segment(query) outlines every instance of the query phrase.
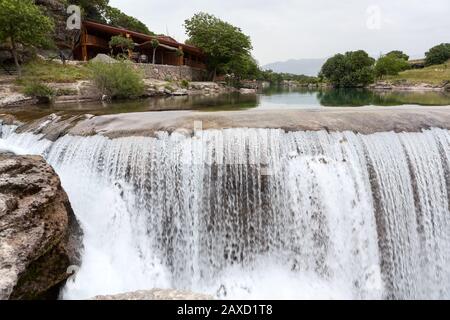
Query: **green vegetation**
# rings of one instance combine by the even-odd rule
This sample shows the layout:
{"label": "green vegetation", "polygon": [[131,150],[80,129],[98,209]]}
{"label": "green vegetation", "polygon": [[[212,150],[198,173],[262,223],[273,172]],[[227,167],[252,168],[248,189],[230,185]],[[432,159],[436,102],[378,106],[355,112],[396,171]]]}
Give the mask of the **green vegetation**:
{"label": "green vegetation", "polygon": [[78,93],[78,91],[74,89],[68,88],[60,88],[56,90],[56,96],[66,96],[77,95]]}
{"label": "green vegetation", "polygon": [[142,33],[150,35],[156,35],[148,29],[146,25],[137,19],[133,17],[127,15],[120,10],[116,8],[109,6],[109,0],[71,0],[70,3],[75,4],[81,7],[83,14],[86,18],[91,19],[97,21],[101,23],[106,23],[112,26],[125,28],[133,31]]}
{"label": "green vegetation", "polygon": [[212,15],[205,13],[199,13],[194,15],[191,19],[186,20],[184,25],[189,38],[187,42],[202,49],[207,56],[208,66],[212,74],[212,78],[215,79],[218,72],[223,73],[235,72],[237,61],[241,61],[245,58],[250,56],[250,51],[252,48],[250,37],[246,35],[238,28]]}
{"label": "green vegetation", "polygon": [[82,10],[84,17],[94,20],[99,22],[106,23],[106,21],[104,17],[104,13],[109,4],[109,0],[70,0],[70,4],[79,5]]}
{"label": "green vegetation", "polygon": [[35,5],[33,0],[0,0],[0,42],[8,42],[10,45],[15,64],[20,77],[22,72],[18,54],[18,44],[27,47],[37,46],[40,47],[48,47],[52,45],[51,40],[51,34],[54,28],[54,23],[50,18],[43,14],[39,7]]}
{"label": "green vegetation", "polygon": [[79,80],[85,80],[90,78],[90,70],[84,65],[63,65],[46,61],[36,60],[23,65],[23,76],[16,81],[20,86],[30,82],[47,82],[66,83],[75,82]]}
{"label": "green vegetation", "polygon": [[164,86],[164,89],[170,91],[170,92],[174,92],[175,90],[171,85],[167,84]]}
{"label": "green vegetation", "polygon": [[159,41],[156,39],[152,39],[151,41],[151,45],[153,49],[152,62],[152,64],[155,64],[156,60],[156,51],[157,49],[160,45]]}
{"label": "green vegetation", "polygon": [[[407,61],[403,55],[399,55],[395,53],[390,53],[386,55],[381,57],[380,57],[376,63],[374,71],[377,78],[382,78],[387,75],[398,75],[400,71],[404,71],[410,68],[410,66]],[[408,56],[407,56],[405,57],[410,58]]]}
{"label": "green vegetation", "polygon": [[327,60],[323,66],[320,75],[329,80],[332,85],[336,87],[363,87],[373,82],[374,78],[374,67],[375,60],[368,55],[364,50],[358,50],[360,51],[349,52],[342,54],[338,54]]}
{"label": "green vegetation", "polygon": [[267,81],[274,84],[278,84],[283,82],[284,81],[293,81],[298,83],[302,85],[315,84],[319,83],[320,81],[321,80],[317,77],[313,77],[304,75],[298,75],[286,73],[276,73],[271,70],[267,70],[265,71],[261,71],[260,77],[257,79]]}
{"label": "green vegetation", "polygon": [[124,37],[120,35],[119,36],[115,36],[111,37],[111,39],[109,43],[110,48],[115,49],[113,48],[118,48],[122,51],[121,52],[118,56],[120,58],[127,58],[128,56],[127,54],[128,50],[133,50],[134,48],[134,41],[130,38]]}
{"label": "green vegetation", "polygon": [[426,54],[426,61],[425,59],[426,66],[436,65],[445,63],[446,62],[450,59],[450,43],[443,43],[441,44],[436,46],[430,49]]}
{"label": "green vegetation", "polygon": [[107,23],[113,26],[126,28],[126,29],[137,32],[150,35],[156,35],[150,31],[146,25],[137,19],[133,17],[127,15],[118,9],[110,6],[106,6],[105,13],[104,15]]}
{"label": "green vegetation", "polygon": [[395,50],[386,54],[386,56],[390,56],[395,57],[399,59],[403,59],[403,60],[407,61],[409,60],[409,56],[403,52],[401,51]]}
{"label": "green vegetation", "polygon": [[450,60],[445,63],[440,65],[435,65],[431,66],[421,69],[413,69],[402,72],[395,76],[387,76],[385,79],[393,83],[406,83],[415,84],[426,83],[435,85],[439,85],[450,82]]}
{"label": "green vegetation", "polygon": [[126,62],[110,63],[112,64],[104,63],[97,63],[99,62],[89,64],[89,68],[92,72],[92,78],[94,83],[101,93],[115,99],[137,98],[143,95],[144,91],[144,85],[141,74],[132,68],[130,64]]}
{"label": "green vegetation", "polygon": [[180,84],[182,88],[189,88],[189,84],[190,84],[188,80],[184,79],[183,79]]}
{"label": "green vegetation", "polygon": [[28,96],[35,98],[36,98],[41,102],[43,103],[52,101],[53,99],[56,95],[56,91],[47,85],[43,83],[35,82],[31,83],[27,83],[23,89],[23,93]]}

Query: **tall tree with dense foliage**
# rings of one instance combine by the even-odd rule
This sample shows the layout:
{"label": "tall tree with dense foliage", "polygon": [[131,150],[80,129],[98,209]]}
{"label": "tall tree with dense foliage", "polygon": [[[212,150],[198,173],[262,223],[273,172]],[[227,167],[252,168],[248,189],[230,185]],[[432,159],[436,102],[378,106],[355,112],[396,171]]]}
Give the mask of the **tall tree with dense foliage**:
{"label": "tall tree with dense foliage", "polygon": [[408,62],[404,58],[399,56],[400,55],[390,53],[385,56],[380,57],[377,61],[375,68],[375,74],[378,78],[382,78],[383,76],[390,75],[398,75],[399,72],[404,71],[410,68]]}
{"label": "tall tree with dense foliage", "polygon": [[443,43],[441,44],[436,46],[430,49],[426,54],[426,65],[428,66],[433,65],[442,64],[446,62],[450,59],[450,43]]}
{"label": "tall tree with dense foliage", "polygon": [[321,70],[321,76],[325,77],[334,87],[363,87],[373,82],[374,78],[374,67],[375,59],[371,58],[364,50],[358,50],[360,51],[349,52],[342,54],[338,54],[326,61]]}
{"label": "tall tree with dense foliage", "polygon": [[249,56],[252,46],[250,38],[242,32],[240,28],[234,26],[212,15],[205,13],[198,13],[191,18],[185,21],[186,32],[189,38],[188,43],[197,46],[203,50],[207,57],[208,65],[215,79],[217,72],[222,70],[226,65],[232,63],[232,61],[242,59],[243,54]]}
{"label": "tall tree with dense foliage", "polygon": [[54,24],[50,17],[45,16],[39,7],[35,5],[33,0],[0,0],[0,42],[9,42],[11,48],[11,52],[20,77],[21,75],[21,68],[18,53],[18,46],[21,45],[25,47],[45,47],[50,45],[51,34],[54,29]]}
{"label": "tall tree with dense foliage", "polygon": [[151,35],[155,35],[148,28],[144,23],[137,19],[124,13],[120,10],[109,5],[109,0],[71,0],[69,3],[79,5],[82,10],[83,14],[86,18],[94,20],[102,23],[106,23],[116,27],[121,27],[129,30],[146,34]]}
{"label": "tall tree with dense foliage", "polygon": [[71,4],[78,5],[82,10],[84,16],[89,19],[104,23],[106,22],[104,15],[106,10],[109,6],[109,0],[70,0],[69,3]]}
{"label": "tall tree with dense foliage", "polygon": [[154,33],[150,31],[146,25],[142,22],[135,18],[124,13],[119,9],[107,6],[105,10],[104,16],[107,23],[113,26],[120,27],[133,31],[143,33],[143,34],[154,35]]}

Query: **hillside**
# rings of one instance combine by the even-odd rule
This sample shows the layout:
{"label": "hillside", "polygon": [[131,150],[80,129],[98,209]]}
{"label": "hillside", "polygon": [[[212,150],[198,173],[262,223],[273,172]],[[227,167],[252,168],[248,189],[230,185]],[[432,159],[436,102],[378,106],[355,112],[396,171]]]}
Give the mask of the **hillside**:
{"label": "hillside", "polygon": [[288,73],[302,75],[300,74],[311,76],[317,76],[323,64],[325,63],[326,59],[292,59],[287,61],[281,62],[276,62],[272,63],[262,66],[263,69],[268,70],[272,70],[278,73]]}
{"label": "hillside", "polygon": [[425,83],[435,85],[439,85],[450,82],[450,59],[447,63],[440,65],[436,65],[428,67],[421,69],[414,69],[405,71],[400,73],[396,76],[389,76],[383,79],[393,83],[398,82],[405,82],[413,84],[418,84]]}

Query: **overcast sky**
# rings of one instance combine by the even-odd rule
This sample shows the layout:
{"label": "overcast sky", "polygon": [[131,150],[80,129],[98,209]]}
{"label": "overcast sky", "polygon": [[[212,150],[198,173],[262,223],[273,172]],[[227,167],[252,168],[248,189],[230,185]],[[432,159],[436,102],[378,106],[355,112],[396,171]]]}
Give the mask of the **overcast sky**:
{"label": "overcast sky", "polygon": [[326,58],[336,53],[359,49],[364,49],[374,56],[396,49],[402,50],[414,57],[422,56],[430,47],[443,42],[450,42],[450,0],[277,0],[110,0],[110,4],[146,23],[149,29],[157,33],[167,33],[179,41],[184,41],[186,37],[183,22],[197,12],[202,11],[213,14],[239,27],[251,37],[254,49],[252,53],[261,64],[291,59],[308,58]]}

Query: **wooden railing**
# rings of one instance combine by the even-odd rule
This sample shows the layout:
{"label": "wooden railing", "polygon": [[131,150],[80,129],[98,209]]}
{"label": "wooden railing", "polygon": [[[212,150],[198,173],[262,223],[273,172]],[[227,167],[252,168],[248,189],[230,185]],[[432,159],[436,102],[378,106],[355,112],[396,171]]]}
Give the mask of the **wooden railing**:
{"label": "wooden railing", "polygon": [[85,43],[85,45],[91,46],[95,46],[103,48],[108,48],[109,46],[108,42],[105,40],[99,37],[92,35],[86,34]]}

